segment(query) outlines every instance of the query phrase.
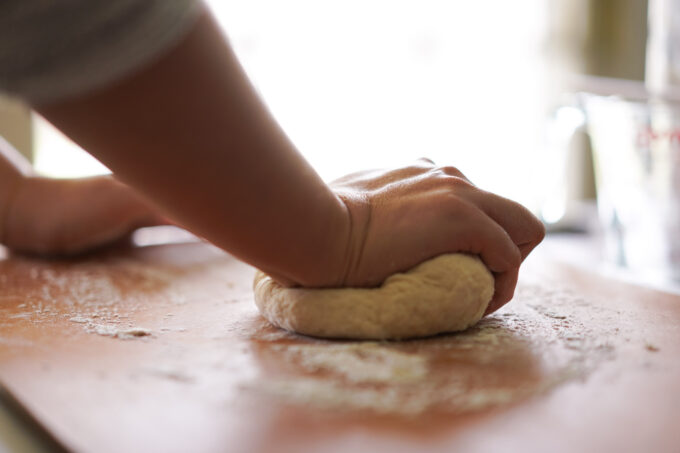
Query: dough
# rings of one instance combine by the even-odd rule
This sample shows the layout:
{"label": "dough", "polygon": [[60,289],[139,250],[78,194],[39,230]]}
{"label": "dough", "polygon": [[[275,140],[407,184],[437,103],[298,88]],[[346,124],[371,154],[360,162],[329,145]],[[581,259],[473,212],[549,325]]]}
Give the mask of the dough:
{"label": "dough", "polygon": [[334,338],[369,339],[400,339],[433,335],[438,333],[464,330],[480,320],[494,292],[494,278],[479,258],[463,254],[445,254],[426,261],[403,273],[397,273],[387,278],[379,288],[341,288],[317,289],[284,287],[262,272],[257,271],[254,282],[255,302],[262,315],[273,324],[284,329],[312,336]]}

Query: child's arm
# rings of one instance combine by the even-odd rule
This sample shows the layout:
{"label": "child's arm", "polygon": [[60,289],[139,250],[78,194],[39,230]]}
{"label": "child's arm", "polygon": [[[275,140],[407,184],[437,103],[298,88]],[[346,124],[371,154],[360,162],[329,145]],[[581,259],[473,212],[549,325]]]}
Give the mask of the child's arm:
{"label": "child's arm", "polygon": [[319,178],[287,138],[257,96],[213,19],[205,13],[180,44],[153,64],[103,90],[50,105],[37,105],[38,111],[114,171],[119,178],[144,193],[178,223],[287,283],[311,286],[374,285],[395,271],[407,269],[423,260],[445,252],[466,251],[480,254],[491,270],[497,273],[497,300],[503,304],[512,293],[520,261],[544,236],[541,224],[519,205],[481,191],[461,178],[425,163],[385,175],[379,174],[342,182],[335,192]]}
{"label": "child's arm", "polygon": [[31,253],[48,254],[74,254],[89,250],[116,240],[138,227],[163,223],[162,219],[137,195],[129,188],[108,176],[77,179],[51,179],[35,175],[29,162],[0,137],[0,243],[14,250]]}

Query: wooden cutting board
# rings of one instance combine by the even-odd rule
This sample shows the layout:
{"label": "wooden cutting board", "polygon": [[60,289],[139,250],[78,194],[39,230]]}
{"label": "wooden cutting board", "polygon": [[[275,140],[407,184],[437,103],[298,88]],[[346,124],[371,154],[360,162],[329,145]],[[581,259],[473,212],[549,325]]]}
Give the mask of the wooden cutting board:
{"label": "wooden cutting board", "polygon": [[680,451],[680,297],[607,280],[555,262],[539,252],[526,262],[514,301],[467,332],[407,342],[358,342],[326,341],[293,335],[272,327],[257,314],[250,289],[254,270],[205,243],[191,242],[118,250],[76,261],[45,261],[18,256],[0,260],[0,381],[65,447],[78,451],[248,452],[585,451]]}

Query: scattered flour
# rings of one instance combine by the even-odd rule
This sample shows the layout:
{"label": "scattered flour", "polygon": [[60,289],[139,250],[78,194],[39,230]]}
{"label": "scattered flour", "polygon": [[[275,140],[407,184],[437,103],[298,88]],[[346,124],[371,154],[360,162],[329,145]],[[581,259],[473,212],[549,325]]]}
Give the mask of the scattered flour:
{"label": "scattered flour", "polygon": [[[467,413],[510,404],[553,390],[565,382],[585,378],[601,363],[617,355],[612,339],[619,335],[621,314],[556,285],[521,282],[513,302],[467,331],[457,334],[403,342],[366,343],[315,340],[273,328],[265,322],[238,321],[226,329],[230,336],[237,335],[247,344],[257,344],[247,354],[263,355],[262,362],[284,372],[249,377],[243,384],[252,395],[271,395],[286,404],[344,411],[368,411],[387,415],[414,416],[428,412]],[[134,314],[144,310],[149,292],[165,299],[171,307],[191,303],[189,286],[195,287],[195,280],[177,278],[179,271],[128,260],[57,265],[26,259],[23,271],[18,263],[16,275],[0,275],[8,290],[0,293],[0,302],[9,300],[14,308],[6,317],[33,323],[67,320],[88,333],[120,339],[153,338],[154,331],[133,325]],[[193,377],[184,374],[181,367],[145,372],[179,382],[192,382]],[[658,347],[643,341],[639,346],[642,353],[654,352]],[[222,269],[206,270],[212,280]],[[21,285],[22,279],[31,279],[31,285]],[[170,330],[159,326],[155,332],[165,332]]]}
{"label": "scattered flour", "polygon": [[395,389],[352,388],[341,385],[335,382],[308,378],[299,378],[301,379],[278,380],[251,388],[251,390],[258,391],[263,388],[268,394],[296,404],[309,405],[323,409],[339,409],[366,410],[384,414],[416,415],[422,413],[428,406],[428,401],[422,398],[405,398]]}
{"label": "scattered flour", "polygon": [[[124,258],[102,261],[62,262],[48,262],[26,258],[15,258],[12,275],[2,275],[8,283],[7,290],[0,294],[0,301],[21,299],[21,303],[14,305],[13,311],[4,315],[7,319],[25,319],[33,323],[52,322],[61,318],[80,325],[88,333],[122,339],[129,339],[152,336],[151,330],[136,327],[127,322],[127,327],[121,326],[126,319],[145,308],[147,293],[152,292],[156,295],[167,296],[167,300],[178,305],[187,302],[178,296],[173,286],[179,271],[170,267],[155,265]],[[31,284],[21,284],[27,278]]]}
{"label": "scattered flour", "polygon": [[70,322],[79,323],[81,324],[92,323],[94,319],[85,317],[80,316],[76,316],[69,319]]}
{"label": "scattered flour", "polygon": [[427,359],[422,355],[406,353],[391,349],[374,342],[352,343],[337,345],[307,345],[303,344],[286,346],[276,344],[275,349],[280,351],[289,359],[297,361],[306,370],[312,372],[324,371],[336,374],[353,383],[389,383],[410,382],[419,380],[427,375]]}
{"label": "scattered flour", "polygon": [[[616,350],[609,344],[619,330],[606,327],[618,314],[593,302],[582,299],[569,290],[540,284],[522,284],[517,292],[515,300],[502,310],[463,333],[403,342],[349,342],[327,341],[279,333],[276,329],[255,326],[253,339],[261,345],[264,363],[279,362],[283,373],[274,378],[270,374],[243,384],[253,395],[262,394],[273,396],[286,404],[308,406],[336,411],[368,411],[379,414],[409,417],[429,412],[457,414],[474,412],[515,403],[550,391],[569,381],[584,378],[602,362],[614,358]],[[594,319],[597,331],[579,320]]]}
{"label": "scattered flour", "polygon": [[120,328],[114,325],[98,324],[91,323],[87,326],[86,330],[91,333],[94,333],[98,335],[105,336],[127,340],[142,337],[152,336],[152,331],[148,329],[138,327],[126,328]]}

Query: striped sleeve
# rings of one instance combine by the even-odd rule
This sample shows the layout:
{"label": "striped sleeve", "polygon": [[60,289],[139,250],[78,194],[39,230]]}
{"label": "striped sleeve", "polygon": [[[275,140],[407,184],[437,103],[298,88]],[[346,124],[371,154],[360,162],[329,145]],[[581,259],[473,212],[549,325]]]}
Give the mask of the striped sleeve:
{"label": "striped sleeve", "polygon": [[30,103],[48,103],[83,94],[103,87],[129,74],[160,56],[183,37],[198,17],[201,6],[194,0],[2,0],[0,4],[0,91],[22,98]]}

